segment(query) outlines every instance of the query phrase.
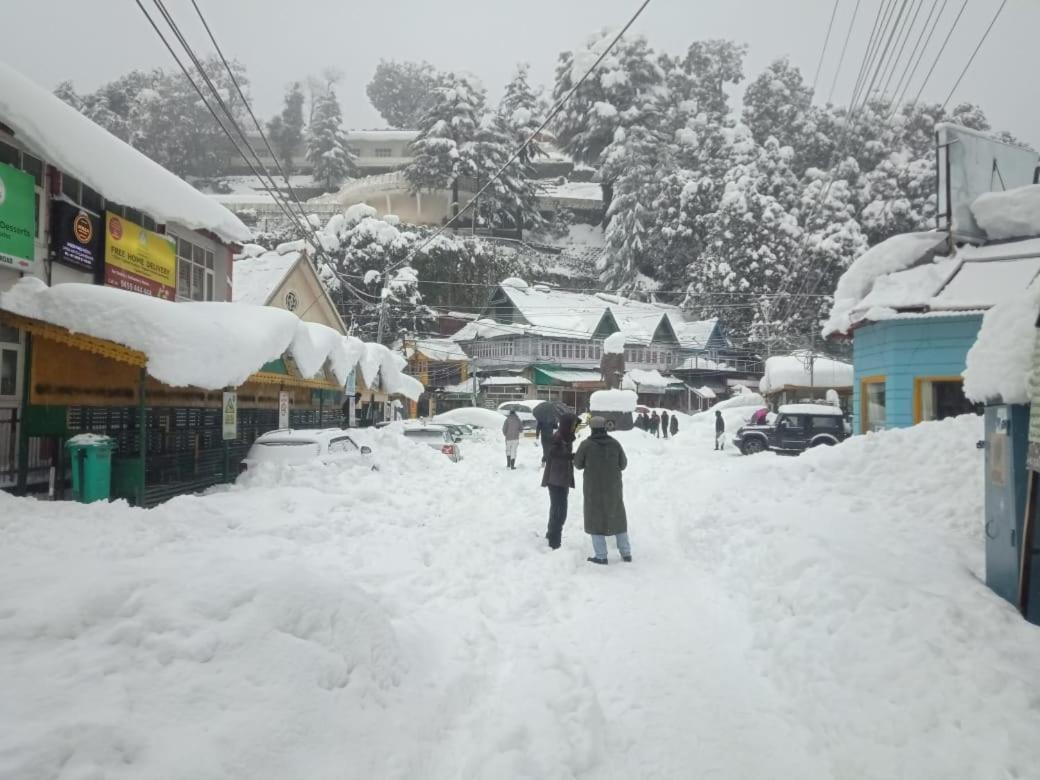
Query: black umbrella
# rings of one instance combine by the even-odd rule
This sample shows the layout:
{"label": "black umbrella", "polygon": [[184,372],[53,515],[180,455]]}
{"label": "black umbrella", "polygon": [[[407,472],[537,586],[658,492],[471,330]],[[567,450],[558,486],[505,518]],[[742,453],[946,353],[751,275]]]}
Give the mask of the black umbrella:
{"label": "black umbrella", "polygon": [[559,400],[544,401],[533,408],[532,413],[538,421],[543,427],[554,428],[560,417],[566,414],[575,414],[575,410],[571,407]]}

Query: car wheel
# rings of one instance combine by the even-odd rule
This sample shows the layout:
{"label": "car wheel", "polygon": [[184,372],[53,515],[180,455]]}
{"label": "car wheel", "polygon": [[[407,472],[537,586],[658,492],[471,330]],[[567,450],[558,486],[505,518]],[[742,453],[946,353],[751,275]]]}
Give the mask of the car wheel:
{"label": "car wheel", "polygon": [[746,455],[751,455],[763,452],[766,448],[765,442],[760,438],[758,436],[747,439],[742,446],[742,453]]}
{"label": "car wheel", "polygon": [[838,442],[832,438],[828,437],[824,437],[813,442],[810,446],[814,447],[822,445],[829,446],[833,446]]}

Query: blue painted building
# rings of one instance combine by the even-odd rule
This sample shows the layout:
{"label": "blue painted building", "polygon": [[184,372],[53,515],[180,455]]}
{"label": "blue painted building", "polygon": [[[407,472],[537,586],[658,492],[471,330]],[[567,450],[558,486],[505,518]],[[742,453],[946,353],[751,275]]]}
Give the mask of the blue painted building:
{"label": "blue painted building", "polygon": [[981,323],[982,313],[908,313],[894,315],[893,319],[864,323],[853,331],[853,430],[858,433],[886,428],[906,427],[928,419],[940,419],[971,410],[971,405],[963,397],[961,373],[965,367],[967,353],[976,339]]}
{"label": "blue painted building", "polygon": [[[853,390],[853,429],[855,433],[910,426],[922,421],[942,419],[972,411],[976,406],[963,395],[963,377],[967,355],[978,335],[984,311],[1024,291],[1040,274],[1040,240],[1017,241],[980,247],[962,246],[947,256],[948,239],[945,233],[930,232],[897,236],[876,246],[860,258],[839,283],[828,328],[829,335],[853,340],[854,385]],[[870,275],[874,268],[896,268],[893,272]]]}

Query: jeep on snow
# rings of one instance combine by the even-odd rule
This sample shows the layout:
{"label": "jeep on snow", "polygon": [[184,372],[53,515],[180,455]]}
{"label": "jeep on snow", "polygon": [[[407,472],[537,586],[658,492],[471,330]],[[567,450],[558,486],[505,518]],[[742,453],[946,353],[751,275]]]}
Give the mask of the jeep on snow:
{"label": "jeep on snow", "polygon": [[780,406],[775,422],[759,425],[745,425],[738,430],[733,442],[745,456],[769,450],[787,454],[797,454],[811,447],[837,444],[849,436],[850,432],[840,408],[821,404],[791,404]]}

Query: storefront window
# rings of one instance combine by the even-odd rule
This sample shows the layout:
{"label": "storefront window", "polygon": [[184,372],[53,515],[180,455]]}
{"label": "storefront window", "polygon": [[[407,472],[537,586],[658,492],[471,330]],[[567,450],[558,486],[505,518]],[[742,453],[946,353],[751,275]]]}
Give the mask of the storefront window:
{"label": "storefront window", "polygon": [[886,394],[886,383],[884,377],[873,377],[867,379],[863,379],[861,383],[862,413],[862,432],[882,430],[886,427],[887,417]]}
{"label": "storefront window", "polygon": [[180,300],[211,301],[215,299],[215,269],[214,252],[177,237],[176,242],[177,246],[178,282],[177,296]]}
{"label": "storefront window", "polygon": [[0,324],[0,396],[14,397],[17,393],[17,371],[20,348],[18,330]]}
{"label": "storefront window", "polygon": [[961,377],[936,377],[934,378],[916,378],[915,383],[916,409],[915,422],[944,419],[972,412],[974,408],[973,404],[964,396]]}

